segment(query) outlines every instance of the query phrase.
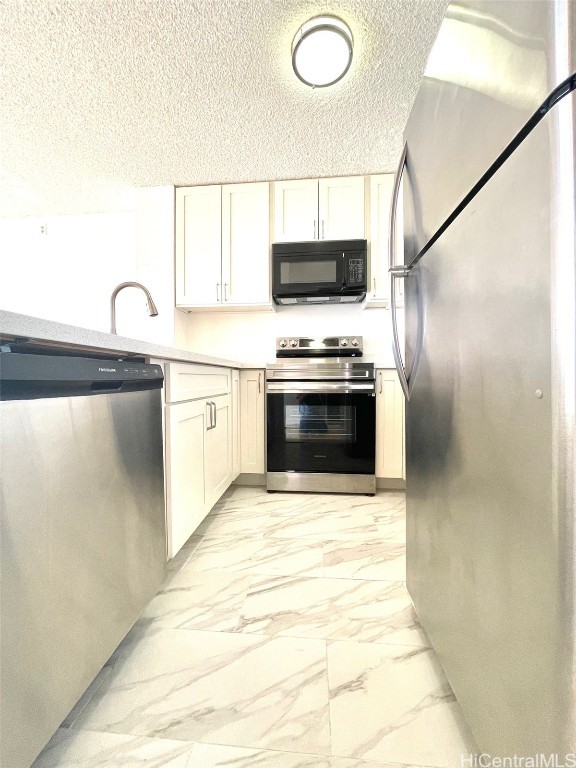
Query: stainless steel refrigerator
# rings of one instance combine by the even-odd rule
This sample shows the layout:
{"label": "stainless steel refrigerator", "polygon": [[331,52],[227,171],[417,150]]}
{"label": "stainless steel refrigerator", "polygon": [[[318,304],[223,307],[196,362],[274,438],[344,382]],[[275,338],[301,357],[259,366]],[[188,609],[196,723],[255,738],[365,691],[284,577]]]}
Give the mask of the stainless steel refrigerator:
{"label": "stainless steel refrigerator", "polygon": [[407,583],[416,611],[436,650],[480,748],[496,756],[576,753],[575,538],[576,263],[575,246],[576,3],[571,0],[462,0],[449,6],[405,132],[406,145],[395,186],[395,201],[403,181],[404,257],[390,256],[405,265],[392,270],[393,295],[403,283],[405,295],[405,349],[394,347],[399,374],[406,396],[407,526]]}

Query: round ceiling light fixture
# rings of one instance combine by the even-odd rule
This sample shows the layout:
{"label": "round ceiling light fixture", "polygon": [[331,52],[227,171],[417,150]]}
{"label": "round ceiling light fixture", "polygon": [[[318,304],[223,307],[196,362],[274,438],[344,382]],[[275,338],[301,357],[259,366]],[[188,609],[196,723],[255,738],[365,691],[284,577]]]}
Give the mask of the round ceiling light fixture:
{"label": "round ceiling light fixture", "polygon": [[342,20],[331,16],[319,16],[308,21],[298,30],[292,45],[292,64],[297,77],[304,83],[313,87],[324,87],[332,85],[344,77],[352,62],[353,42],[351,30]]}

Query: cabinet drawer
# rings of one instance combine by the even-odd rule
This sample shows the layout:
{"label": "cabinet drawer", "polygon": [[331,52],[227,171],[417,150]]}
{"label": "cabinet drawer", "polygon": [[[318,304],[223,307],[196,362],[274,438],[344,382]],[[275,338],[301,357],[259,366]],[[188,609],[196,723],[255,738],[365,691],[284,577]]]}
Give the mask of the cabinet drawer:
{"label": "cabinet drawer", "polygon": [[217,396],[231,393],[231,369],[210,366],[180,363],[168,363],[166,367],[165,390],[166,402],[171,403]]}

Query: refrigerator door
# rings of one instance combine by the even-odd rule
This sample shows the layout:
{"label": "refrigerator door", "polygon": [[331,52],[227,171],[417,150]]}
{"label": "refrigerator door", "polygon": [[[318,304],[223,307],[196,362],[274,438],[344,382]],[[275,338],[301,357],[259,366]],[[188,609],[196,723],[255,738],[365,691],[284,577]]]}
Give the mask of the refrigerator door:
{"label": "refrigerator door", "polygon": [[406,280],[406,344],[417,353],[412,358],[411,394],[406,413],[407,484],[407,581],[416,611],[434,646],[480,748],[496,756],[575,752],[574,617],[575,360],[574,94],[569,95],[549,113],[411,271]]}
{"label": "refrigerator door", "polygon": [[563,4],[544,0],[460,0],[449,5],[437,39],[429,58],[424,78],[405,131],[408,152],[406,169],[404,173],[405,263],[409,263],[421,250],[555,86],[571,73],[567,56],[559,66],[554,33],[554,7]]}

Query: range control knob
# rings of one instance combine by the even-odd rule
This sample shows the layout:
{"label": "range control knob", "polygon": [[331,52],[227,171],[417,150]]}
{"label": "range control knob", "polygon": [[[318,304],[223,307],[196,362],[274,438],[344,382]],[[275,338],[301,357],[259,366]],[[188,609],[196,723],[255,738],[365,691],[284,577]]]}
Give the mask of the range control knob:
{"label": "range control knob", "polygon": [[359,344],[359,342],[357,338],[353,338],[351,342],[352,346],[358,346]]}
{"label": "range control knob", "polygon": [[298,346],[298,340],[296,339],[291,339],[290,342],[289,341],[291,347],[293,347],[293,348]]}
{"label": "range control knob", "polygon": [[287,346],[287,342],[286,339],[281,339],[279,342],[279,347],[284,348]]}
{"label": "range control knob", "polygon": [[340,342],[341,346],[345,347],[348,346],[348,342],[349,343],[347,338],[342,338]]}

